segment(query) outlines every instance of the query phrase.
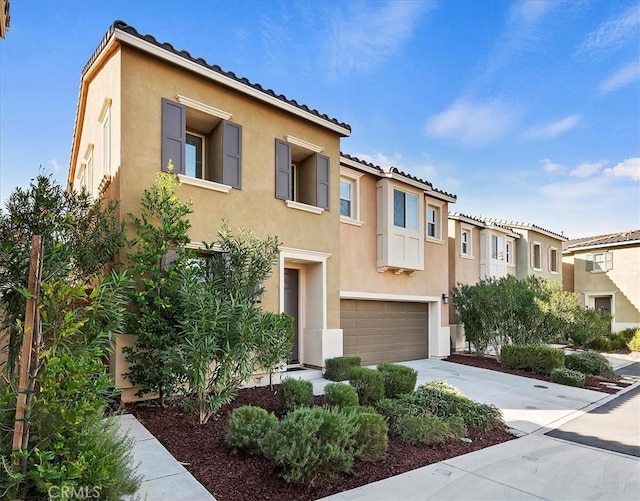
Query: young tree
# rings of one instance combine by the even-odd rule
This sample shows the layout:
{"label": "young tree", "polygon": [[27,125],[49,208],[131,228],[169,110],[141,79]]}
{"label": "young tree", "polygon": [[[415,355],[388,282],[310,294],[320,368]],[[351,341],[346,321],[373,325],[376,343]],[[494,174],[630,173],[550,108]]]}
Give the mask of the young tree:
{"label": "young tree", "polygon": [[134,385],[140,385],[139,395],[156,394],[161,405],[165,405],[165,398],[175,393],[185,378],[179,354],[180,332],[178,328],[177,309],[180,269],[185,263],[187,258],[186,245],[189,241],[188,232],[190,225],[188,217],[192,212],[192,201],[182,202],[177,194],[178,182],[174,174],[161,172],[156,175],[156,183],[144,192],[140,202],[141,212],[140,217],[128,214],[136,230],[136,237],[132,243],[133,251],[128,255],[133,277],[137,285],[131,296],[131,301],[134,307],[127,320],[127,332],[136,335],[136,347],[124,349],[127,361],[131,363],[130,371],[126,375]]}

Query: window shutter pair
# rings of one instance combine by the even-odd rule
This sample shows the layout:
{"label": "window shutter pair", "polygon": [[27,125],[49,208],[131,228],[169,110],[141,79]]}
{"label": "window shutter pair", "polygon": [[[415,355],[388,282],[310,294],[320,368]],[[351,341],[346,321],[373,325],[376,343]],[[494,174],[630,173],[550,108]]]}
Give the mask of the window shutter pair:
{"label": "window shutter pair", "polygon": [[[169,161],[173,162],[174,168],[173,172],[177,174],[185,174],[186,110],[184,105],[162,98],[162,170],[166,171]],[[242,126],[223,119],[219,127],[223,127],[222,134],[222,152],[216,152],[222,158],[222,170],[220,178],[213,180],[237,189],[241,189],[242,175]]]}
{"label": "window shutter pair", "polygon": [[[275,147],[275,197],[282,200],[293,200],[292,186],[291,147],[289,143],[276,138]],[[314,154],[314,164],[312,168],[315,168],[315,205],[324,209],[329,210],[329,204],[330,192],[329,188],[330,178],[330,158],[319,154]]]}

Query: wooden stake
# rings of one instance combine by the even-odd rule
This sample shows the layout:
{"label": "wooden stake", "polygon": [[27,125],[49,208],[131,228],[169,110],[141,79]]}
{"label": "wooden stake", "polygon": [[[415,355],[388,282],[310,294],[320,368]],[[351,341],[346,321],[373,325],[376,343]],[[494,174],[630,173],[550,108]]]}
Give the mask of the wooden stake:
{"label": "wooden stake", "polygon": [[26,302],[26,306],[21,355],[18,361],[19,380],[12,451],[20,451],[28,440],[29,427],[27,421],[29,412],[26,405],[28,392],[33,389],[29,379],[32,355],[33,333],[37,315],[37,299],[39,292],[41,265],[41,239],[40,235],[33,235],[31,245],[28,285],[29,295]]}

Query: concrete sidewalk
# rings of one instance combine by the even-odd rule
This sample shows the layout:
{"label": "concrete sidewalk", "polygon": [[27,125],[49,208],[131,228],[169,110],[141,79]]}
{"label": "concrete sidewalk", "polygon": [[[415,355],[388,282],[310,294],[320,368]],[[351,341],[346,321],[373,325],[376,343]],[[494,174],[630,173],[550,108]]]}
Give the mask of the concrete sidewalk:
{"label": "concrete sidewalk", "polygon": [[[495,499],[636,499],[640,488],[640,461],[633,457],[586,446],[543,435],[637,387],[639,383],[615,395],[561,385],[453,363],[429,359],[402,363],[418,370],[418,384],[438,379],[445,380],[474,400],[495,405],[503,411],[507,425],[522,438],[461,456],[326,498],[325,500],[360,500]],[[145,477],[139,495],[152,501],[173,500],[210,500],[214,499],[132,415],[120,417],[123,428],[129,429],[136,440],[135,458],[142,463],[139,472]],[[297,371],[286,376],[312,380],[315,393],[320,395],[328,381],[322,379],[320,371]],[[633,361],[612,359],[615,368],[619,369]]]}

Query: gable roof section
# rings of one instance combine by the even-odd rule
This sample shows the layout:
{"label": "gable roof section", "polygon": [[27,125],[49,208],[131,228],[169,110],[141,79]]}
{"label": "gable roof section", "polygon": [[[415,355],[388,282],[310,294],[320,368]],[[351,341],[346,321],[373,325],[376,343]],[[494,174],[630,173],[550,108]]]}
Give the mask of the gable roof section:
{"label": "gable roof section", "polygon": [[630,245],[640,245],[640,229],[621,232],[587,237],[568,240],[564,246],[564,250],[569,252],[578,250],[602,247],[608,247]]}
{"label": "gable roof section", "polygon": [[340,161],[342,165],[364,172],[369,173],[381,178],[391,178],[423,190],[428,195],[443,201],[451,203],[455,203],[457,199],[456,195],[436,188],[429,182],[416,177],[408,173],[401,171],[395,167],[385,169],[372,163],[362,160],[354,156],[341,152]]}
{"label": "gable roof section", "polygon": [[457,220],[469,224],[474,225],[481,228],[492,229],[502,232],[511,237],[516,238],[521,238],[520,234],[516,233],[510,228],[508,227],[489,220],[457,212],[449,212],[448,219]]}
{"label": "gable roof section", "polygon": [[541,227],[531,223],[518,222],[500,219],[490,218],[482,218],[483,220],[498,224],[512,229],[525,230],[529,230],[544,234],[550,237],[559,239],[564,242],[568,240],[563,234],[557,233],[547,229]]}

